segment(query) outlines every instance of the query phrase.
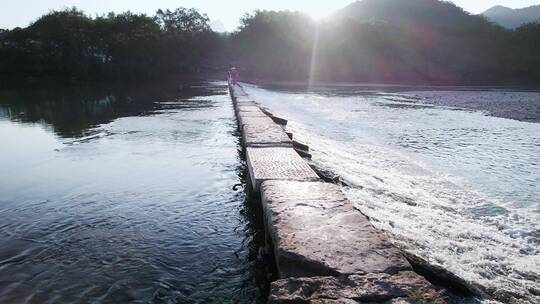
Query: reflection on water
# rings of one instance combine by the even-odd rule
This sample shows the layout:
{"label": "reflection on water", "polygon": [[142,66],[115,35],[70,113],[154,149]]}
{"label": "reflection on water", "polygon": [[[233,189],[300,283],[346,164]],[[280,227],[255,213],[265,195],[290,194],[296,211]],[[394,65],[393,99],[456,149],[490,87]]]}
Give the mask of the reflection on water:
{"label": "reflection on water", "polygon": [[0,303],[110,302],[201,303],[245,303],[262,302],[266,284],[264,264],[257,260],[258,247],[265,241],[257,219],[258,213],[247,202],[243,191],[232,191],[233,185],[243,182],[238,136],[225,83],[199,83],[190,85],[152,84],[147,86],[31,91],[27,92],[5,91],[0,93],[0,168]]}
{"label": "reflection on water", "polygon": [[140,85],[128,84],[105,87],[63,87],[9,90],[0,90],[0,118],[2,117],[21,122],[42,122],[51,126],[58,135],[65,137],[81,136],[97,125],[109,122],[114,119],[119,117],[151,114],[160,109],[171,107],[175,108],[182,107],[176,101],[184,99],[185,105],[189,107],[189,102],[185,100],[192,96],[204,96],[221,93],[218,89],[206,86],[171,83],[164,84],[160,83],[146,83]]}
{"label": "reflection on water", "polygon": [[[269,90],[247,85],[247,91],[275,113],[289,120],[287,127],[299,141],[303,141],[310,146],[315,165],[340,175],[349,186],[343,189],[360,210],[369,216],[375,226],[389,233],[393,241],[401,247],[451,271],[473,284],[479,286],[496,299],[511,303],[539,303],[540,297],[540,124],[490,116],[476,110],[489,111],[505,105],[505,111],[496,111],[492,114],[523,120],[536,116],[534,110],[540,106],[540,93],[470,92],[441,92],[405,94],[374,92],[370,89],[359,95],[359,88],[316,88],[316,93],[289,90]],[[419,96],[437,96],[443,99],[432,102]],[[473,95],[472,101],[459,100]]]}

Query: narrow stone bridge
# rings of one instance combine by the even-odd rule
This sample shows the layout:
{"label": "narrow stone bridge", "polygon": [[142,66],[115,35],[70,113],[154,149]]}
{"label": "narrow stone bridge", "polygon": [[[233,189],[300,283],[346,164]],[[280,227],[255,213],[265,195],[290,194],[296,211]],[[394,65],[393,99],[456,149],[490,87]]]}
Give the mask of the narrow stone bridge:
{"label": "narrow stone bridge", "polygon": [[229,87],[245,151],[251,192],[260,196],[263,207],[265,226],[268,246],[272,248],[280,278],[272,284],[268,303],[381,303],[446,303],[446,292],[430,283],[423,277],[414,272],[404,255],[373,227],[366,216],[356,210],[337,185],[324,182],[300,155],[309,157],[308,147],[292,140],[292,135],[283,131],[287,121],[272,114],[249,97],[239,85],[234,85],[230,83]]}

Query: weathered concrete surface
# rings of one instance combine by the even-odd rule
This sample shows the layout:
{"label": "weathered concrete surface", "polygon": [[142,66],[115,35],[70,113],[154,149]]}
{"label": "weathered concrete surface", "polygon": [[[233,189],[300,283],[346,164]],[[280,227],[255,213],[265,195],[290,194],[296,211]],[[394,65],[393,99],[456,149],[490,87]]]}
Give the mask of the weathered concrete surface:
{"label": "weathered concrete surface", "polygon": [[274,180],[318,181],[319,177],[307,163],[291,148],[276,147],[266,148],[261,148],[247,147],[246,150],[247,165],[253,188],[257,193],[263,181]]}
{"label": "weathered concrete surface", "polygon": [[255,112],[242,112],[237,115],[238,119],[238,124],[242,127],[247,124],[251,124],[254,125],[263,123],[266,124],[271,124],[275,125],[273,121],[269,117],[265,115],[261,115]]}
{"label": "weathered concrete surface", "polygon": [[[309,301],[308,303],[313,304],[357,304],[368,303],[373,304],[377,303],[386,304],[425,304],[429,303],[431,304],[435,304],[438,302],[436,301],[427,302],[413,300],[408,298],[395,298],[391,300],[387,301],[379,302],[371,302],[373,301],[365,302],[361,302],[349,299],[336,299],[338,300],[330,299],[318,299]],[[289,303],[291,302],[286,302]],[[298,302],[293,302],[296,303]]]}
{"label": "weathered concrete surface", "polygon": [[236,94],[235,97],[236,97],[238,101],[252,100],[252,98],[247,94],[243,91],[243,89],[237,86],[236,85],[235,94]]}
{"label": "weathered concrete surface", "polygon": [[267,118],[256,118],[252,117],[252,118],[242,120],[243,130],[243,142],[248,147],[292,147],[293,143],[286,134],[283,129],[270,120],[269,123]]}
{"label": "weathered concrete surface", "polygon": [[268,115],[274,122],[280,125],[285,126],[286,126],[288,122],[286,119],[276,116],[272,113],[271,114],[270,110],[264,107],[260,107],[261,111]]}
{"label": "weathered concrete surface", "polygon": [[236,100],[234,101],[235,103],[248,102],[255,102],[252,98],[247,95],[244,96],[240,95],[242,96],[237,96]]}
{"label": "weathered concrete surface", "polygon": [[237,105],[236,108],[236,112],[262,112],[260,108],[261,107],[259,107],[255,105]]}
{"label": "weathered concrete surface", "polygon": [[238,98],[243,97],[247,98],[248,96],[242,88],[237,84],[232,87],[234,95],[234,97]]}
{"label": "weathered concrete surface", "polygon": [[476,286],[446,269],[440,266],[432,264],[426,260],[410,253],[404,252],[405,256],[412,265],[414,269],[418,274],[422,275],[431,281],[437,284],[445,286],[462,295],[471,296],[481,296],[483,292]]}
{"label": "weathered concrete surface", "polygon": [[279,280],[272,283],[268,303],[330,303],[334,304],[365,303],[446,303],[446,295],[422,277],[411,271],[403,271],[395,274],[378,273],[374,274],[354,275],[335,277],[328,277],[292,278]]}
{"label": "weathered concrete surface", "polygon": [[384,236],[374,228],[366,217],[356,210],[336,185],[322,182],[269,181],[262,183],[261,192],[267,230],[273,241],[275,257],[281,278],[289,277],[338,275],[376,273],[395,273],[402,270],[412,270],[411,266],[399,250],[386,240]]}
{"label": "weathered concrete surface", "polygon": [[300,156],[304,158],[311,159],[312,157],[311,153],[309,151],[309,146],[306,145],[293,140],[293,147],[295,150]]}
{"label": "weathered concrete surface", "polygon": [[312,159],[312,155],[308,152],[303,150],[300,150],[295,148],[295,151],[303,158],[308,159]]}
{"label": "weathered concrete surface", "polygon": [[[249,102],[245,101],[247,102],[240,102],[234,105],[235,114],[238,111],[237,107],[260,107],[254,102]],[[265,112],[259,109],[260,111],[264,113]]]}
{"label": "weathered concrete surface", "polygon": [[239,126],[241,127],[246,124],[256,124],[260,122],[262,120],[266,120],[267,123],[273,123],[273,121],[265,114],[261,112],[241,112],[237,114],[237,118]]}
{"label": "weathered concrete surface", "polygon": [[293,133],[289,132],[286,132],[286,133],[291,140],[293,140],[293,137],[294,139]]}
{"label": "weathered concrete surface", "polygon": [[236,115],[253,116],[254,116],[266,117],[271,118],[267,115],[257,107],[253,106],[248,106],[250,107],[243,106],[236,110]]}
{"label": "weathered concrete surface", "polygon": [[258,105],[255,101],[246,99],[241,99],[233,102],[234,105],[237,106],[241,106],[239,105],[246,106],[258,106]]}
{"label": "weathered concrete surface", "polygon": [[293,141],[293,144],[295,148],[296,149],[305,150],[303,151],[309,152],[310,149],[309,146],[306,145],[302,143],[295,141]]}

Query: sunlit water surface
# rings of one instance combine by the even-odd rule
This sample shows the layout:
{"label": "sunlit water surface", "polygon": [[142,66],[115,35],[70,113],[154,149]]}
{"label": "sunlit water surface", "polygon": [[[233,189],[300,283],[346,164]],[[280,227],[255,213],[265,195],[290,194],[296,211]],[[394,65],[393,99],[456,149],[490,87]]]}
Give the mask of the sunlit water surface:
{"label": "sunlit water surface", "polygon": [[117,303],[245,303],[262,302],[259,277],[265,277],[256,260],[257,250],[262,237],[241,189],[234,191],[233,186],[242,182],[243,169],[238,151],[239,143],[232,107],[225,83],[202,83],[197,85],[157,84],[116,88],[112,91],[91,89],[1,91],[0,99],[0,303],[87,303],[94,302]]}
{"label": "sunlit water surface", "polygon": [[[267,89],[246,85],[246,91],[276,114],[290,120],[287,128],[299,140],[310,146],[315,166],[338,174],[350,186],[343,188],[348,196],[362,212],[369,216],[375,226],[387,232],[393,241],[401,247],[446,268],[504,302],[540,302],[540,124],[532,120],[540,115],[540,93],[510,94],[506,92],[431,92],[381,93],[385,88],[316,88],[314,93],[282,87]],[[506,113],[529,122],[493,117],[480,110],[479,102],[487,104],[488,108],[501,108],[494,113],[502,116]],[[465,108],[455,108],[457,104],[470,105]]]}

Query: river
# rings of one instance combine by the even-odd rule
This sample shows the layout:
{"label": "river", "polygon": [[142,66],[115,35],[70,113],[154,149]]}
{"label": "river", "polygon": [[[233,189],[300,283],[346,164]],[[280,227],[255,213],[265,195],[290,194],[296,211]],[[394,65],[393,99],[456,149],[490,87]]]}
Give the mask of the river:
{"label": "river", "polygon": [[263,303],[267,283],[265,265],[257,259],[258,248],[264,244],[264,233],[256,219],[257,213],[247,201],[242,186],[233,191],[233,185],[244,183],[244,171],[234,113],[225,82],[204,82],[184,85],[165,83],[108,87],[0,90],[0,303],[252,303]]}
{"label": "river", "polygon": [[371,222],[389,235],[392,241],[400,247],[450,271],[483,290],[491,297],[506,302],[540,303],[540,93],[503,90],[374,86],[319,86],[308,90],[291,86],[271,86],[264,88],[245,84],[245,91],[275,114],[289,120],[287,128],[300,141],[310,146],[314,165],[320,169],[338,174],[347,185],[344,190],[357,208],[370,217]]}
{"label": "river", "polygon": [[[240,186],[244,185],[244,168],[232,105],[224,82],[205,82],[180,85],[166,82],[127,86],[9,90],[0,90],[0,303],[128,302],[161,303],[262,303],[267,292],[269,266],[256,257],[265,238],[257,208],[248,202]],[[471,90],[442,88],[339,86],[316,87],[311,91],[285,86],[263,88],[246,84],[246,91],[275,113],[289,120],[288,128],[298,140],[310,145],[315,167],[338,174],[347,185],[342,189],[361,211],[397,245],[455,273],[501,302],[539,302],[540,280],[540,93],[503,90]]]}

